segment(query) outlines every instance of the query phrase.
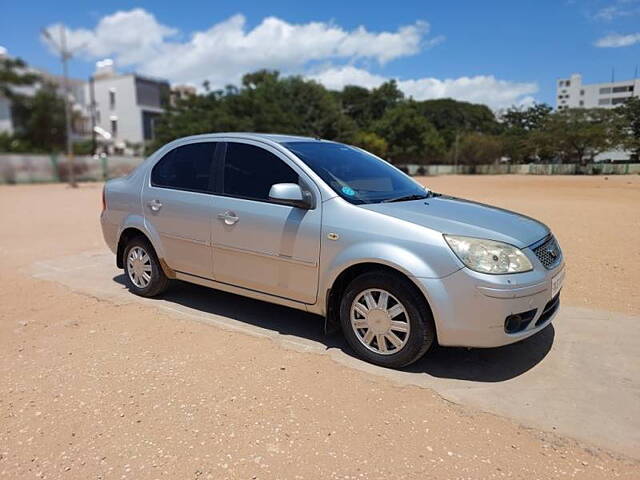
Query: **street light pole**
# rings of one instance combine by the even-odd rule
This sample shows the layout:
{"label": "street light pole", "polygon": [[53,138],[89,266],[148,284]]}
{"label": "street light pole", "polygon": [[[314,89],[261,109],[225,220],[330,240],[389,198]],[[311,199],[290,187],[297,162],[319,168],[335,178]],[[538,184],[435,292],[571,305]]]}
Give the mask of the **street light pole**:
{"label": "street light pole", "polygon": [[70,85],[68,75],[68,60],[72,57],[72,53],[67,49],[66,36],[66,30],[64,25],[60,25],[60,43],[56,43],[47,29],[42,30],[43,34],[57,51],[61,59],[63,70],[63,82],[65,114],[66,142],[67,160],[68,170],[69,186],[73,188],[77,188],[77,184],[75,176],[75,161],[73,153],[71,115],[70,94]]}

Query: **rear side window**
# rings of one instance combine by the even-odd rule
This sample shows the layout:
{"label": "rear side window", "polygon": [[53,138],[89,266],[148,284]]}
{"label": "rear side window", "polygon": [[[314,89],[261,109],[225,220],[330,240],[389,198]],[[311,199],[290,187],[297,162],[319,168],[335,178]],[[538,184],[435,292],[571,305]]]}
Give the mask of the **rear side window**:
{"label": "rear side window", "polygon": [[228,143],[225,160],[224,173],[224,193],[229,195],[258,200],[268,200],[268,196],[271,186],[278,183],[298,183],[299,177],[297,173],[278,157],[262,148],[247,144],[237,143]]}
{"label": "rear side window", "polygon": [[169,152],[154,166],[151,176],[151,182],[153,186],[200,192],[211,193],[214,185],[213,172],[213,162],[216,143],[212,142],[201,142],[180,146]]}

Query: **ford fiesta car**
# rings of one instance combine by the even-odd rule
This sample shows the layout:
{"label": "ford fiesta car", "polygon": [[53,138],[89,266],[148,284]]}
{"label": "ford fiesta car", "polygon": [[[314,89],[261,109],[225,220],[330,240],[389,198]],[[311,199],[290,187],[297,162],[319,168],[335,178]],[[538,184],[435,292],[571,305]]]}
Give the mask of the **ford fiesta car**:
{"label": "ford fiesta car", "polygon": [[564,259],[557,242],[547,226],[531,218],[509,211],[432,192],[383,160],[359,148],[335,142],[296,136],[230,133],[201,135],[176,140],[162,147],[126,177],[106,182],[101,223],[105,238],[133,293],[148,297],[161,294],[174,278],[326,316],[329,323],[339,324],[350,346],[364,359],[383,366],[401,367],[417,360],[436,342],[445,346],[494,347],[517,342],[545,328],[557,313],[564,276]]}

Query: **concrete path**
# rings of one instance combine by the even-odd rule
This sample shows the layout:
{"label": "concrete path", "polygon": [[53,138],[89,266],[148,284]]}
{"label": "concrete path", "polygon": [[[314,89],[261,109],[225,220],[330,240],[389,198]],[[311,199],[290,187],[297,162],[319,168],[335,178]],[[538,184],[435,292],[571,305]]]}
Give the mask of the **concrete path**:
{"label": "concrete path", "polygon": [[217,327],[270,338],[285,348],[328,355],[341,364],[390,379],[401,384],[431,388],[448,400],[511,418],[524,425],[563,434],[640,460],[640,318],[605,312],[563,306],[553,325],[533,337],[518,344],[495,349],[479,349],[439,348],[403,372],[372,366],[353,357],[340,335],[322,335],[323,319],[317,316],[177,281],[161,299],[143,299],[130,294],[124,286],[123,272],[115,268],[113,254],[99,251],[35,263],[31,272],[35,277],[60,282],[75,291],[120,304],[138,302]]}

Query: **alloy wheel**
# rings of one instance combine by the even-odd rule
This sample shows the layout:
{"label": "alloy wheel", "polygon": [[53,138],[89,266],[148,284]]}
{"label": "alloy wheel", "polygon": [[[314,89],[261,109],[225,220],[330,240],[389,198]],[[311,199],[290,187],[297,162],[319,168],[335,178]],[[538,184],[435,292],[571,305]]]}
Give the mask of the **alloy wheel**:
{"label": "alloy wheel", "polygon": [[395,297],[385,290],[381,289],[367,289],[358,294],[352,304],[350,312],[351,326],[359,341],[368,349],[378,354],[385,355],[395,354],[405,346],[409,338],[410,326],[408,314],[403,304]]}
{"label": "alloy wheel", "polygon": [[130,280],[136,287],[144,289],[148,286],[151,281],[152,268],[150,256],[141,246],[134,246],[129,252],[127,259],[127,270]]}

